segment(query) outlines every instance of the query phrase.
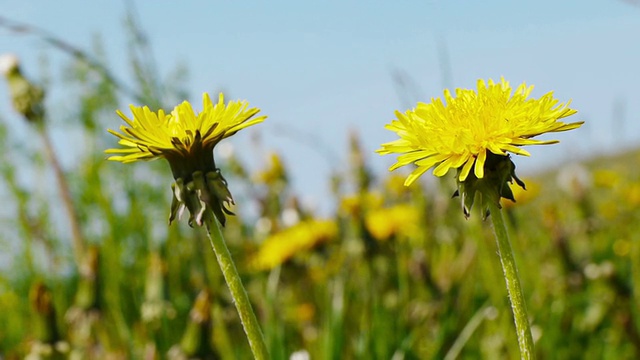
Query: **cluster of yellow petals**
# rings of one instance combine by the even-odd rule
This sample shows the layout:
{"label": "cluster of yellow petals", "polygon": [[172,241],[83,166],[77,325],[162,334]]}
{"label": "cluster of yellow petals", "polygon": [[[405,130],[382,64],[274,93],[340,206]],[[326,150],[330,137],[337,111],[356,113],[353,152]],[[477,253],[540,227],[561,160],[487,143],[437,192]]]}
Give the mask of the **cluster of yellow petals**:
{"label": "cluster of yellow petals", "polygon": [[116,112],[129,126],[122,125],[119,132],[109,129],[110,133],[120,138],[119,144],[125,148],[108,149],[105,153],[121,155],[110,156],[109,160],[118,161],[125,163],[134,162],[138,160],[149,160],[173,154],[180,156],[189,156],[200,151],[200,149],[212,149],[221,140],[234,134],[240,130],[263,121],[267,116],[253,117],[261,110],[257,108],[248,108],[248,101],[231,101],[225,105],[223,93],[220,93],[217,104],[213,104],[208,94],[203,93],[203,110],[197,114],[187,100],[175,107],[170,114],[161,109],[155,113],[146,106],[142,107],[130,106],[133,116],[133,120],[129,118],[120,111]]}
{"label": "cluster of yellow petals", "polygon": [[483,178],[487,151],[499,155],[510,153],[528,156],[530,154],[519,146],[557,143],[557,140],[545,141],[530,139],[544,133],[570,130],[581,126],[583,122],[565,123],[557,120],[573,115],[578,111],[569,108],[570,102],[560,104],[551,91],[538,99],[527,99],[534,87],[523,83],[513,92],[508,82],[501,78],[500,82],[478,80],[477,90],[463,89],[456,89],[454,97],[448,89],[444,93],[444,102],[439,98],[434,99],[429,103],[418,103],[416,108],[403,113],[396,111],[397,119],[386,125],[386,129],[396,132],[400,138],[394,141],[383,144],[377,152],[381,154],[399,153],[397,161],[389,170],[394,170],[402,166],[414,163],[418,167],[406,178],[405,185],[409,185],[430,168],[435,167],[433,174],[437,176],[444,176],[451,168],[460,169],[459,180],[464,182],[473,167],[476,178]]}

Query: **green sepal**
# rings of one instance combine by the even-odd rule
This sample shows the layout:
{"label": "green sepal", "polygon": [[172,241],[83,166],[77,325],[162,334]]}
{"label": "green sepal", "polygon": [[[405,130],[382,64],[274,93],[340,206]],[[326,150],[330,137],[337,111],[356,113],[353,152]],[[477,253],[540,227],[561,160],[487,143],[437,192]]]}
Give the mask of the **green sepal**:
{"label": "green sepal", "polygon": [[226,207],[235,203],[227,186],[227,181],[222,175],[219,169],[217,169],[213,172],[206,173],[206,185],[208,190],[214,197],[214,201],[211,206],[214,214],[223,227],[226,221],[226,215],[236,215]]}
{"label": "green sepal", "polygon": [[189,221],[189,226],[196,224],[201,227],[210,209],[222,226],[225,226],[226,220],[226,215],[236,215],[226,207],[234,202],[231,194],[228,189],[227,184],[219,169],[216,169],[204,175],[202,171],[197,171],[191,174],[191,181],[185,184],[183,178],[178,178],[172,185],[173,196],[169,220],[170,225],[175,218],[180,218],[185,209],[188,209],[190,214]]}
{"label": "green sepal", "polygon": [[184,190],[184,186],[183,181],[180,177],[171,185],[172,191],[172,201],[170,210],[169,225],[177,218],[180,218],[185,208],[184,203],[179,199],[182,199],[182,195],[181,195]]}
{"label": "green sepal", "polygon": [[[493,202],[501,209],[500,198],[505,198],[515,202],[514,196],[510,186],[514,181],[525,190],[526,188],[524,182],[515,175],[515,165],[512,161],[509,155],[506,156],[489,153],[484,166],[484,178],[478,179],[472,171],[464,181],[457,180],[458,189],[454,192],[453,197],[460,196],[463,211],[465,218],[469,218],[471,213],[472,208],[477,199],[481,204],[481,212],[484,220],[489,214],[489,202]],[[457,179],[462,169],[458,168]]]}

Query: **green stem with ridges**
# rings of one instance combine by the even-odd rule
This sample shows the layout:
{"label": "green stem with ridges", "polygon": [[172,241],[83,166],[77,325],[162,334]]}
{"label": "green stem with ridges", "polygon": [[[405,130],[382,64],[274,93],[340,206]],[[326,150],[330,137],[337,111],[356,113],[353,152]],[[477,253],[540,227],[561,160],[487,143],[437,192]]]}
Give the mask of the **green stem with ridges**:
{"label": "green stem with ridges", "polygon": [[519,278],[517,273],[517,269],[502,213],[497,203],[489,202],[489,208],[497,243],[499,255],[504,274],[513,314],[521,356],[522,359],[535,359],[534,345],[527,313],[526,306]]}
{"label": "green stem with ridges", "polygon": [[269,359],[268,352],[263,335],[247,294],[233,260],[224,240],[220,227],[212,211],[208,209],[208,214],[204,215],[211,245],[216,256],[226,282],[229,288],[245,332],[247,336],[251,350],[255,359],[260,360],[265,360]]}

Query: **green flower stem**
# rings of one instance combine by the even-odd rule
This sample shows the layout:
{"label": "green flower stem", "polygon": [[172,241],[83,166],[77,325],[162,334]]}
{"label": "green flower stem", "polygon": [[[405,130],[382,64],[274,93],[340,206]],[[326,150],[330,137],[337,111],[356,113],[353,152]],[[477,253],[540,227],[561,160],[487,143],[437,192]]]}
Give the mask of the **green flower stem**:
{"label": "green flower stem", "polygon": [[498,247],[499,255],[504,274],[513,314],[516,327],[518,341],[522,359],[535,359],[535,355],[533,341],[524,298],[519,278],[517,273],[517,269],[502,213],[497,203],[489,201],[489,208]]}
{"label": "green flower stem", "polygon": [[263,335],[247,294],[225,242],[220,228],[213,213],[209,209],[209,214],[205,214],[205,219],[209,237],[213,250],[216,256],[226,282],[229,288],[242,324],[248,339],[251,350],[255,359],[260,360],[267,360],[269,357],[265,341]]}

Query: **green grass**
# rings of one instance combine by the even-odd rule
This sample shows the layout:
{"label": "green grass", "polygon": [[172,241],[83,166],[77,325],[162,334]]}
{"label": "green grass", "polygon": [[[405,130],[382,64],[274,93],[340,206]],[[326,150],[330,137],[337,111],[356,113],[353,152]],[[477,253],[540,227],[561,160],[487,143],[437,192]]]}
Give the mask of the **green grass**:
{"label": "green grass", "polygon": [[[49,117],[48,130],[71,131],[87,144],[82,152],[76,152],[74,166],[64,169],[86,250],[82,260],[89,264],[81,271],[74,259],[68,218],[60,214],[62,205],[55,186],[48,181],[24,182],[24,172],[48,176],[50,169],[35,129],[20,139],[4,121],[0,122],[0,170],[5,207],[11,209],[1,220],[0,244],[5,250],[19,244],[10,267],[0,273],[0,357],[16,360],[49,345],[61,351],[50,356],[63,358],[72,352],[84,358],[164,358],[177,352],[192,358],[244,359],[251,357],[237,314],[203,229],[191,229],[183,221],[167,227],[171,180],[168,165],[161,162],[127,165],[106,162],[103,150],[114,145],[116,140],[102,129],[117,127],[118,87],[79,62],[68,69],[67,97],[74,106],[66,121]],[[370,163],[380,159],[374,154],[363,154],[355,137],[343,156],[350,169],[325,183],[335,185],[333,219],[339,234],[295,255],[273,271],[253,271],[250,265],[264,238],[285,227],[281,212],[302,195],[291,190],[286,168],[259,169],[273,174],[256,181],[255,173],[235,157],[221,163],[238,204],[236,210],[241,215],[253,200],[259,204],[258,213],[273,224],[267,234],[255,226],[257,218],[230,217],[224,234],[262,326],[272,358],[282,359],[303,348],[315,359],[368,359],[517,358],[519,353],[504,282],[491,227],[476,213],[465,221],[458,199],[451,199],[455,182],[451,175],[429,185],[398,186],[398,176],[372,173]],[[640,286],[640,210],[640,152],[635,151],[584,163],[588,183],[570,182],[566,189],[557,185],[557,169],[530,179],[528,186],[538,183],[539,195],[505,210],[511,238],[533,327],[537,354],[540,359],[619,359],[640,357],[636,287]],[[367,222],[372,213],[401,204],[410,206],[415,216],[402,219]],[[140,98],[150,98],[159,92],[149,74],[138,72]],[[167,104],[184,93],[178,80],[172,88],[162,87]],[[316,215],[297,206],[300,219],[313,219]],[[388,229],[388,237],[381,239],[375,225]],[[132,67],[139,70],[144,64],[132,54]],[[32,140],[34,147],[19,146]],[[164,103],[157,96],[150,103]]]}

